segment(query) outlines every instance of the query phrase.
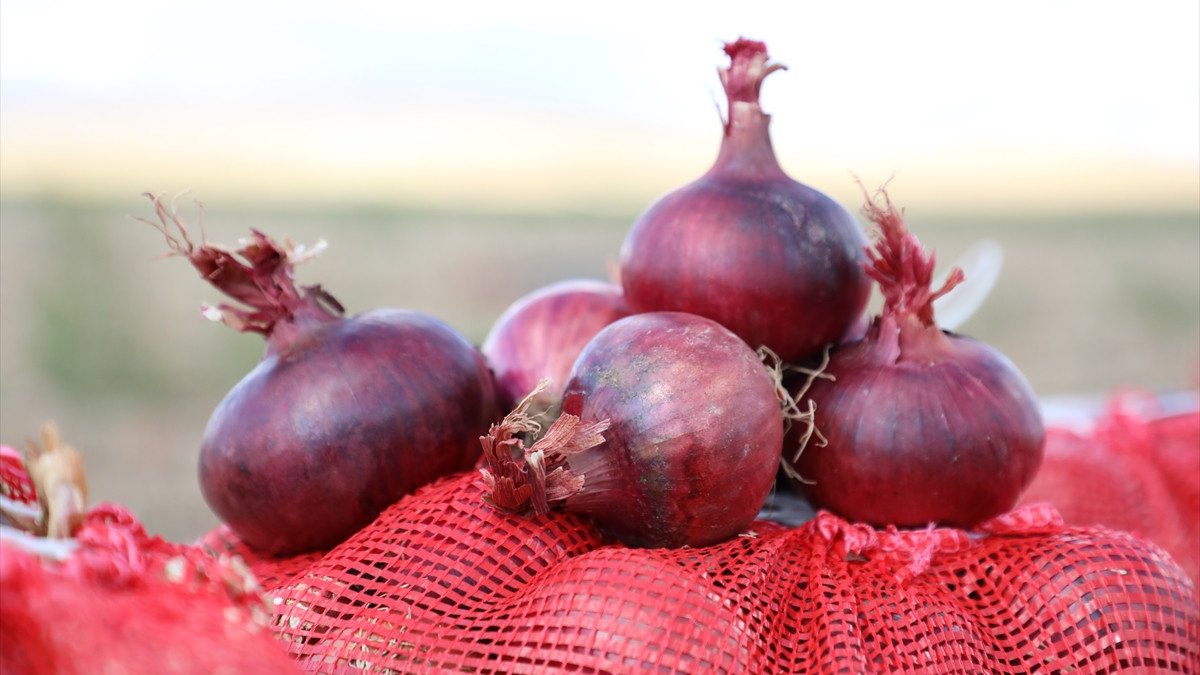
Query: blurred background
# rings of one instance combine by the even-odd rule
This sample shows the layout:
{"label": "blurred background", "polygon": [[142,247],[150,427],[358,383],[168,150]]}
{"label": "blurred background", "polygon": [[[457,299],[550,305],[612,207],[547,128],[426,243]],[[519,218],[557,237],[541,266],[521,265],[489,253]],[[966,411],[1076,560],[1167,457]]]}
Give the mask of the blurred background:
{"label": "blurred background", "polygon": [[720,134],[722,42],[743,36],[766,41],[773,58],[790,68],[768,78],[762,96],[784,170],[856,210],[863,198],[854,180],[888,187],[916,232],[947,263],[983,237],[1000,242],[1007,259],[993,296],[962,329],[1009,355],[1047,401],[1098,400],[1124,386],[1166,394],[1194,389],[1200,377],[1200,4],[1180,2],[791,2],[658,4],[618,0],[583,9],[564,3],[314,3],[6,0],[0,8],[0,442],[20,446],[49,418],[86,454],[93,499],[124,502],[157,534],[187,541],[215,524],[196,486],[195,465],[202,430],[215,404],[261,356],[262,341],[201,319],[200,303],[219,299],[181,259],[163,259],[164,239],[133,217],[153,214],[144,190],[176,195],[183,218],[203,226],[210,240],[232,244],[252,228],[310,243],[324,237],[331,248],[299,271],[302,283],[321,282],[353,313],[384,306],[417,308],[442,318],[478,343],[507,304],[538,286],[572,276],[606,277],[629,225],[655,198],[703,173],[715,157]]}

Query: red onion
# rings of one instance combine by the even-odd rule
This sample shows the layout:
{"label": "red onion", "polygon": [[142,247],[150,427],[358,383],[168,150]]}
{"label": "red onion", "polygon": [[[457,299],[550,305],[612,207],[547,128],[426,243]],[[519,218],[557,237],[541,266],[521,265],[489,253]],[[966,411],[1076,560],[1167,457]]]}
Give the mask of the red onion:
{"label": "red onion", "polygon": [[938,328],[933,313],[934,301],[963,280],[962,270],[955,268],[940,289],[931,288],[934,254],[927,255],[885,193],[882,207],[869,200],[864,212],[882,231],[866,269],[882,290],[885,304],[861,341],[833,347],[821,376],[809,379],[807,393],[796,392],[802,406],[812,411],[815,424],[807,449],[803,445],[808,427],[794,426],[785,441],[784,470],[815,505],[850,519],[881,525],[922,526],[931,523],[968,527],[1012,508],[1035,474],[1041,460],[1044,434],[1039,408],[1029,383],[1006,357],[982,342]]}
{"label": "red onion", "polygon": [[449,326],[427,315],[411,311],[382,309],[344,318],[342,307],[319,286],[296,288],[292,266],[303,257],[300,250],[282,246],[258,231],[235,253],[207,243],[193,245],[177,215],[152,196],[160,223],[152,223],[164,234],[173,253],[187,258],[208,282],[251,309],[222,305],[205,312],[238,330],[263,334],[267,344],[263,360],[228,393],[209,419],[200,450],[199,480],[203,495],[217,516],[250,546],[278,555],[328,548],[364,526],[398,498],[443,475],[472,467],[479,454],[478,438],[496,417],[494,384],[481,353]]}
{"label": "red onion", "polygon": [[574,279],[559,282],[536,290],[518,299],[496,321],[483,343],[482,350],[496,378],[500,405],[506,410],[511,409],[543,379],[549,379],[549,385],[531,403],[533,409],[556,412],[572,365],[584,346],[605,326],[629,314],[620,287],[615,284],[596,280]]}
{"label": "red onion", "polygon": [[866,240],[852,214],[829,197],[788,177],[778,163],[767,131],[770,118],[759,107],[759,91],[763,78],[784,66],[769,63],[765,44],[742,39],[724,46],[732,66],[719,72],[728,98],[728,117],[719,154],[713,167],[699,179],[659,199],[634,224],[621,249],[621,279],[628,304],[636,312],[671,310],[701,314],[727,326],[754,348],[765,345],[787,362],[800,361],[843,336],[865,307],[870,284],[861,267]]}
{"label": "red onion", "polygon": [[617,321],[600,331],[579,356],[564,394],[562,414],[542,439],[526,449],[519,435],[538,429],[526,413],[527,399],[483,440],[489,500],[502,510],[546,512],[552,504],[591,517],[603,531],[631,545],[657,547],[701,546],[725,540],[743,531],[760,511],[773,485],[779,464],[784,422],[772,377],[749,345],[713,320],[685,313],[665,312],[634,315]]}

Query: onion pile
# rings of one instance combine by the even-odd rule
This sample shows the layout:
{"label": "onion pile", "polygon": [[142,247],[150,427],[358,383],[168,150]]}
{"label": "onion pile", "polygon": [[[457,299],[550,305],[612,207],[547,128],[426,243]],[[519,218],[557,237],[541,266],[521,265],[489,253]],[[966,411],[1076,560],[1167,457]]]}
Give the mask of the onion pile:
{"label": "onion pile", "polygon": [[784,66],[769,63],[764,43],[741,39],[724,46],[732,65],[720,72],[729,105],[720,151],[713,167],[697,180],[661,198],[636,220],[620,252],[620,277],[627,301],[632,311],[682,311],[709,317],[728,327],[753,347],[767,346],[787,362],[806,359],[845,335],[862,313],[868,300],[869,282],[862,268],[865,237],[853,216],[833,199],[788,177],[778,163],[768,133],[769,118],[759,107],[759,91],[764,77]]}
{"label": "onion pile", "polygon": [[557,413],[570,369],[582,349],[602,328],[629,314],[620,287],[612,283],[597,280],[573,279],[556,283],[536,290],[518,299],[496,321],[480,347],[495,375],[500,405],[505,410],[511,409],[544,379],[549,381],[529,404],[535,412]]}
{"label": "onion pile", "polygon": [[630,316],[605,327],[589,342],[574,365],[564,394],[562,414],[541,439],[526,449],[521,436],[539,428],[526,413],[528,398],[483,440],[485,463],[483,473],[491,503],[504,510],[545,512],[553,505],[590,517],[605,532],[630,545],[663,547],[700,546],[725,540],[743,531],[755,518],[775,482],[783,436],[783,418],[774,381],[753,350],[732,332],[712,320],[686,313],[662,312]]}
{"label": "onion pile", "polygon": [[[1044,429],[1031,388],[1013,364],[989,346],[937,327],[933,303],[963,279],[957,269],[939,289],[932,289],[933,255],[926,254],[890,201],[867,202],[866,214],[882,231],[873,250],[852,215],[826,195],[787,176],[776,159],[758,96],[763,79],[783,66],[770,63],[764,43],[741,39],[724,45],[731,64],[720,72],[729,107],[716,164],[699,179],[659,199],[634,222],[620,250],[620,284],[572,279],[522,296],[499,317],[479,350],[442,321],[411,311],[379,310],[352,317],[320,286],[296,288],[292,266],[306,255],[258,232],[237,252],[191,241],[178,217],[153,196],[161,230],[174,254],[186,257],[210,283],[246,307],[223,305],[205,311],[210,317],[266,338],[267,350],[258,366],[233,388],[212,414],[201,445],[200,478],[203,494],[217,515],[251,546],[279,555],[329,547],[364,526],[394,500],[443,475],[479,466],[488,502],[505,512],[545,514],[557,508],[589,516],[603,532],[632,546],[704,546],[734,537],[753,523],[775,483],[780,466],[816,506],[877,526],[972,525],[1012,507],[1040,464]],[[827,360],[788,395],[781,375],[824,354]],[[886,299],[880,316],[868,323],[863,312],[873,279]],[[511,412],[496,424],[497,401]]]}
{"label": "onion pile", "polygon": [[882,205],[868,199],[864,212],[881,230],[867,270],[882,291],[885,304],[862,340],[834,347],[820,376],[808,379],[806,392],[795,391],[803,408],[813,410],[815,427],[793,426],[784,451],[784,470],[813,504],[848,518],[878,525],[921,526],[931,523],[968,527],[1012,508],[1040,465],[1044,437],[1043,422],[1031,387],[1011,361],[985,343],[940,329],[934,319],[934,301],[956,286],[964,277],[957,267],[939,289],[931,288],[934,259],[908,230],[901,215],[884,192]]}
{"label": "onion pile", "polygon": [[292,266],[305,256],[302,250],[281,245],[257,231],[236,253],[207,243],[193,244],[178,216],[152,195],[160,229],[173,253],[187,258],[208,282],[249,309],[225,305],[206,309],[206,314],[240,331],[261,333],[267,341],[262,361],[228,393],[212,414],[201,443],[199,475],[202,494],[217,516],[251,547],[279,555],[329,548],[370,522],[390,503],[439,477],[472,467],[480,452],[478,439],[498,417],[492,379],[482,354],[453,329],[435,318],[412,311],[384,309],[344,318],[342,306],[319,286],[296,288]]}
{"label": "onion pile", "polygon": [[[580,353],[562,397],[562,415],[539,440],[540,426],[529,413],[545,396],[556,402],[560,390],[538,387],[483,439],[488,499],[500,509],[544,513],[554,506],[590,516],[604,531],[629,544],[645,546],[705,545],[737,534],[761,510],[778,467],[773,445],[785,418],[791,420],[781,466],[816,506],[877,525],[975,524],[1013,506],[1039,464],[1043,428],[1029,384],[1006,358],[980,342],[940,330],[933,320],[933,303],[963,279],[957,269],[941,289],[931,290],[932,263],[893,208],[868,205],[867,214],[884,232],[873,251],[851,214],[825,195],[787,177],[775,158],[758,95],[763,78],[775,70],[762,43],[741,39],[724,46],[732,64],[720,74],[730,104],[718,161],[702,178],[660,199],[635,221],[622,246],[620,280],[631,315],[601,329]],[[584,339],[573,312],[587,315],[589,332],[613,317],[582,312],[583,302],[542,299],[519,302],[502,320],[485,348],[500,376],[521,386],[504,394],[512,399],[549,373],[547,358],[561,359]],[[810,375],[780,410],[777,383],[755,355],[756,350]],[[869,323],[863,311],[873,279],[886,297],[882,316]],[[823,372],[805,370],[823,352],[829,357]]]}

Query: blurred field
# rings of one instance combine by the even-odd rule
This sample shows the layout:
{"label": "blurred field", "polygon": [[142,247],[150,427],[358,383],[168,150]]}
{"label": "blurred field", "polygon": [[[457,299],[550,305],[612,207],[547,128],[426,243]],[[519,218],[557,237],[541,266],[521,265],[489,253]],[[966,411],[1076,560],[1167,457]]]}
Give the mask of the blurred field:
{"label": "blurred field", "polygon": [[[0,199],[0,441],[20,446],[46,418],[58,421],[67,439],[86,451],[93,501],[112,500],[131,506],[153,531],[173,539],[190,539],[214,524],[194,481],[197,449],[208,415],[226,391],[258,361],[262,341],[201,320],[198,305],[218,298],[181,259],[156,260],[165,249],[161,236],[129,216],[151,214],[149,202],[131,199],[117,204]],[[923,215],[909,208],[910,224],[946,263],[981,237],[996,239],[1006,251],[1006,267],[985,309],[962,329],[1002,350],[1024,371],[1040,395],[1103,394],[1123,385],[1163,392],[1196,387],[1200,372],[1200,217],[1196,213],[1027,216],[994,220]],[[509,302],[544,283],[573,276],[605,277],[634,213],[618,216],[453,213],[364,206],[222,208],[212,203],[204,216],[210,240],[232,244],[252,227],[305,242],[328,238],[331,249],[299,271],[302,283],[323,283],[352,313],[382,306],[413,307],[441,317],[477,343]],[[194,220],[195,206],[184,200],[181,211]]]}

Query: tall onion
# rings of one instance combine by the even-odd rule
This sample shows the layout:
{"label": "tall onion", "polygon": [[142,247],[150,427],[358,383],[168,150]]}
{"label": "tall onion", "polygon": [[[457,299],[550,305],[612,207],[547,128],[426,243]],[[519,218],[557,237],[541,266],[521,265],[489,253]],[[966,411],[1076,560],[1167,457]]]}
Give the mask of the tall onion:
{"label": "tall onion", "polygon": [[729,328],[754,348],[767,346],[787,362],[803,360],[845,335],[866,306],[870,284],[862,268],[865,238],[853,216],[830,197],[789,177],[778,164],[767,129],[771,118],[759,108],[759,91],[764,77],[784,66],[769,63],[764,43],[741,39],[724,46],[732,64],[719,72],[729,103],[719,155],[711,169],[697,180],[662,197],[636,220],[622,245],[619,270],[626,298],[633,312],[682,311],[709,317]]}

